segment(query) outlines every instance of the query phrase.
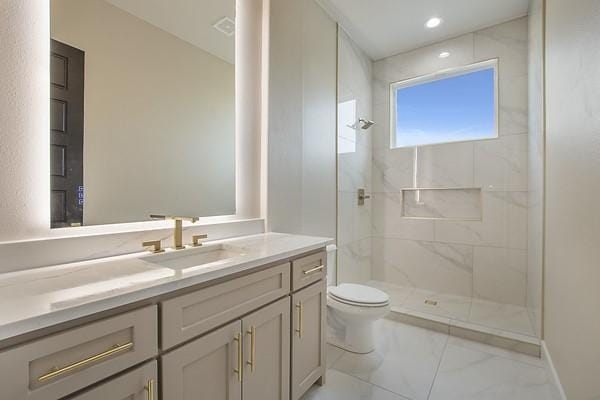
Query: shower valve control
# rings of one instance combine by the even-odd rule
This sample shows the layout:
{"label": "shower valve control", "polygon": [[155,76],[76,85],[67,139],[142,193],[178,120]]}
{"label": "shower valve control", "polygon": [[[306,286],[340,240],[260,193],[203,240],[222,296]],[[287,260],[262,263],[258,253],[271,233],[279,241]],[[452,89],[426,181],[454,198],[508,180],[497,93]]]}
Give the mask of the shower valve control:
{"label": "shower valve control", "polygon": [[359,189],[358,190],[358,205],[361,206],[365,204],[365,200],[371,198],[371,196],[365,194],[365,189],[361,189],[363,188]]}

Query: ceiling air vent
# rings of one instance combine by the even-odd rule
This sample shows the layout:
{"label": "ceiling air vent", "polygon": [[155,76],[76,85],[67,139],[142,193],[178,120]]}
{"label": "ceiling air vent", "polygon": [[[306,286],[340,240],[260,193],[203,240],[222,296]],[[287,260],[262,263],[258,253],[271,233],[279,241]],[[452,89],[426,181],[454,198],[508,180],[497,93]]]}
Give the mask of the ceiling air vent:
{"label": "ceiling air vent", "polygon": [[215,29],[229,37],[235,34],[235,21],[228,17],[224,17],[213,25]]}

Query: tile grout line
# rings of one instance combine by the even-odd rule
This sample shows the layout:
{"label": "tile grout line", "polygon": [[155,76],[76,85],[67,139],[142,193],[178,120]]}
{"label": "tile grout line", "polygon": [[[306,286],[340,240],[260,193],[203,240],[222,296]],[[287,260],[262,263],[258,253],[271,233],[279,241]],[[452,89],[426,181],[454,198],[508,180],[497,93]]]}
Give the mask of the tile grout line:
{"label": "tile grout line", "polygon": [[[343,357],[339,357],[332,365],[329,369],[333,369],[337,372],[344,375],[357,380],[370,386],[375,387],[379,389],[389,393],[407,400],[414,400],[402,394],[398,393],[395,392],[389,389],[373,383],[369,381],[351,374],[347,372],[334,368],[335,364]],[[353,353],[347,352],[351,354]]]}
{"label": "tile grout line", "polygon": [[[343,374],[350,377],[377,388],[383,390],[387,392],[403,398],[407,400],[413,400],[406,396],[381,386],[375,384],[371,382],[341,370],[335,368],[335,366],[345,355],[350,354],[355,354],[343,349],[342,355],[335,360],[328,369],[333,369],[339,373]],[[333,347],[340,348],[335,346]]]}
{"label": "tile grout line", "polygon": [[430,398],[441,367],[442,362],[444,359],[448,347],[450,336],[451,335],[447,334],[446,339],[446,340],[443,351],[441,353],[440,359],[437,366],[433,381],[432,382],[427,396],[427,400],[431,399]]}

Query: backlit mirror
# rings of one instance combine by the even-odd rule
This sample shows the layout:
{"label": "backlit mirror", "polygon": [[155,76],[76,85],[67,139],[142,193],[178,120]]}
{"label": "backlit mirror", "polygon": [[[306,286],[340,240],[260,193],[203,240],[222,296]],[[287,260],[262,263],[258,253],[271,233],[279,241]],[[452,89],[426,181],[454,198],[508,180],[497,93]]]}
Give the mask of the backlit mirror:
{"label": "backlit mirror", "polygon": [[53,228],[144,221],[152,214],[195,216],[231,215],[235,213],[235,0],[51,0],[51,77],[50,81],[51,224]]}

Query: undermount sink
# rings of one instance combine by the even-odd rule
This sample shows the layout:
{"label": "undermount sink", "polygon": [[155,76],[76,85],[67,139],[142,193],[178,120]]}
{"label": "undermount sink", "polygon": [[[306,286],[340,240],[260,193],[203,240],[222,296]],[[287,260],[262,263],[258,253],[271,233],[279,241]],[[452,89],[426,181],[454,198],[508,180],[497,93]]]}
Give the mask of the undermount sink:
{"label": "undermount sink", "polygon": [[207,264],[224,263],[236,257],[245,256],[245,252],[241,249],[221,244],[215,245],[207,245],[196,248],[178,251],[173,251],[162,254],[142,257],[141,260],[164,267],[176,270],[184,270],[209,265]]}

